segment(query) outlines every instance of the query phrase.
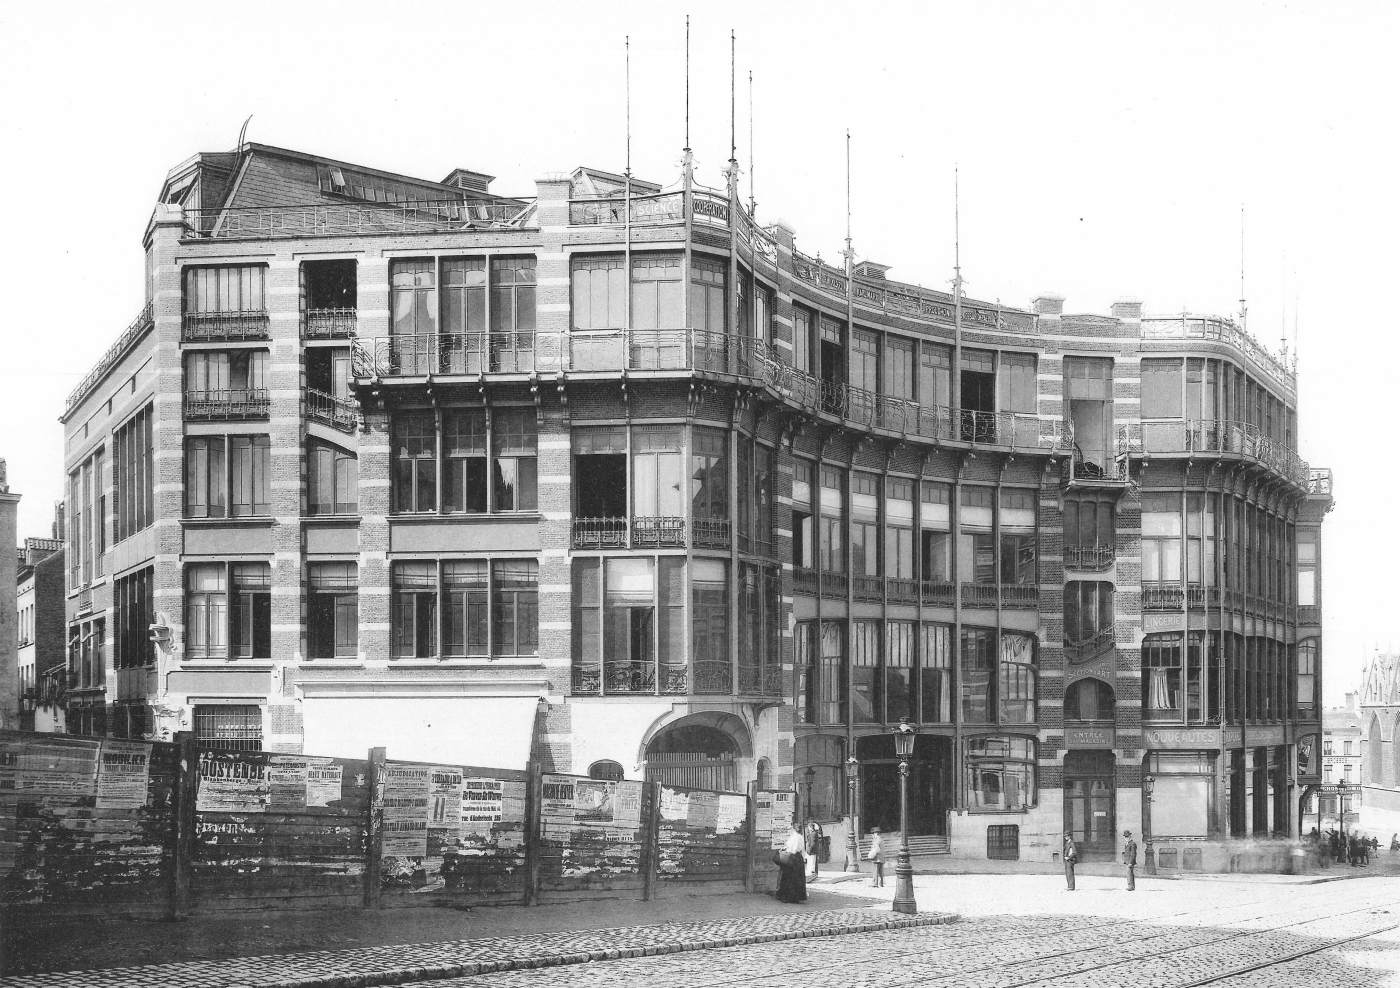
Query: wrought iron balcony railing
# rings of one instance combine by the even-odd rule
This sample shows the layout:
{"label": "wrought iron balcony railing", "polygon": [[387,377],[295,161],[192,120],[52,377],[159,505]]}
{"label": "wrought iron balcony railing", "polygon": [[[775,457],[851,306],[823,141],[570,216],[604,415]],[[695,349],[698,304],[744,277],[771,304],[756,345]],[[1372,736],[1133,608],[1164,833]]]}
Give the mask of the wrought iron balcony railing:
{"label": "wrought iron balcony railing", "polygon": [[954,584],[949,582],[925,580],[920,583],[921,600],[925,605],[947,607],[954,607]]}
{"label": "wrought iron balcony railing", "polygon": [[1312,493],[1312,471],[1298,455],[1285,444],[1266,435],[1261,428],[1251,423],[1228,420],[1151,419],[1142,421],[1141,449],[1144,455],[1177,453],[1218,455],[1233,454],[1255,461]]}
{"label": "wrought iron balcony railing", "polygon": [[631,520],[631,532],[632,548],[659,548],[682,547],[686,546],[686,520],[682,517],[634,516]]}
{"label": "wrought iron balcony railing", "polygon": [[1039,598],[1039,589],[1036,585],[1016,584],[1001,584],[1000,589],[1001,604],[1004,608],[1033,609],[1038,606]]}
{"label": "wrought iron balcony railing", "polygon": [[1146,611],[1179,611],[1185,606],[1185,592],[1179,583],[1159,584],[1143,583],[1142,588],[1142,608]]}
{"label": "wrought iron balcony railing", "polygon": [[847,597],[848,583],[847,574],[835,571],[823,570],[820,575],[820,587],[821,597],[842,598]]}
{"label": "wrought iron balcony railing", "polygon": [[355,337],[357,328],[357,310],[353,308],[322,308],[307,310],[304,317],[303,334],[307,339],[345,339]]}
{"label": "wrought iron balcony railing", "polygon": [[1076,640],[1067,637],[1063,644],[1066,657],[1073,662],[1084,662],[1099,657],[1115,647],[1115,631],[1113,626],[1100,630],[1087,638]]}
{"label": "wrought iron balcony railing", "polygon": [[919,584],[916,580],[904,578],[890,577],[885,582],[887,599],[892,602],[907,603],[917,602],[919,595]]}
{"label": "wrought iron balcony railing", "polygon": [[182,338],[184,342],[199,342],[255,340],[263,340],[269,338],[269,319],[267,311],[244,311],[196,312],[184,312]]}
{"label": "wrought iron balcony railing", "polygon": [[698,659],[693,661],[692,692],[697,695],[730,695],[733,691],[733,669],[729,660],[714,660]]}
{"label": "wrought iron balcony railing", "polygon": [[642,662],[618,661],[605,663],[604,672],[605,691],[610,694],[647,694],[656,692],[656,669],[654,663]]}
{"label": "wrought iron balcony railing", "polygon": [[752,665],[741,663],[738,668],[738,693],[742,695],[773,696],[780,696],[782,692],[781,668],[773,665]]}
{"label": "wrought iron balcony railing", "polygon": [[794,592],[814,595],[818,593],[818,571],[805,567],[794,567],[793,574]]}
{"label": "wrought iron balcony railing", "polygon": [[186,420],[205,420],[262,419],[268,418],[270,407],[269,392],[265,389],[233,389],[222,390],[191,391],[184,394],[183,413]]}
{"label": "wrought iron balcony railing", "polygon": [[731,522],[727,519],[703,517],[698,517],[691,520],[693,544],[697,547],[708,548],[729,548],[731,534]]}
{"label": "wrought iron balcony railing", "polygon": [[856,600],[868,602],[883,600],[884,586],[884,577],[861,574],[856,574],[853,579],[853,595]]}
{"label": "wrought iron balcony railing", "polygon": [[998,585],[992,584],[968,583],[964,581],[961,585],[962,604],[967,607],[990,608],[996,608],[998,599]]}
{"label": "wrought iron balcony railing", "polygon": [[1106,570],[1113,565],[1115,559],[1114,550],[1111,546],[1066,546],[1064,550],[1064,566],[1068,569],[1099,572]]}
{"label": "wrought iron balcony railing", "polygon": [[328,425],[345,432],[353,432],[359,422],[359,409],[356,403],[316,389],[306,388],[306,413],[308,418]]}
{"label": "wrought iron balcony railing", "polygon": [[572,527],[574,549],[622,549],[627,547],[628,521],[626,517],[574,517]]}

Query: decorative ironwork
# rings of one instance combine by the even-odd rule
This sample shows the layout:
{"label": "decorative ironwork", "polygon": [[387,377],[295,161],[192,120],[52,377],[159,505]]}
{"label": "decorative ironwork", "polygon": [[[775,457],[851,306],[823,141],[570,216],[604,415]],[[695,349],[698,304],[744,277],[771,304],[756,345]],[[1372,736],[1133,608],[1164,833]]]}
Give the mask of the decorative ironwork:
{"label": "decorative ironwork", "polygon": [[823,570],[820,579],[820,588],[821,596],[843,598],[847,596],[848,579],[845,573]]}
{"label": "decorative ironwork", "polygon": [[853,593],[856,600],[870,602],[883,600],[884,578],[880,576],[874,576],[862,574],[858,574],[854,576]]}
{"label": "decorative ironwork", "polygon": [[1066,546],[1064,550],[1064,566],[1069,569],[1073,569],[1097,572],[1106,570],[1113,565],[1115,559],[1114,550],[1111,546]]}
{"label": "decorative ironwork", "polygon": [[269,338],[269,313],[261,311],[185,312],[183,318],[183,342],[260,340]]}
{"label": "decorative ironwork", "polygon": [[1142,323],[1142,335],[1144,339],[1185,338],[1213,340],[1229,344],[1253,359],[1257,365],[1286,390],[1290,396],[1296,393],[1296,367],[1288,366],[1287,360],[1275,355],[1260,344],[1244,330],[1228,319],[1183,314],[1174,318],[1143,318]]}
{"label": "decorative ironwork", "polygon": [[1038,606],[1039,596],[1039,590],[1037,586],[1016,584],[1002,584],[1000,588],[1000,595],[1002,606],[1006,608],[1027,609],[1033,609]]}
{"label": "decorative ironwork", "polygon": [[204,420],[259,419],[268,418],[270,406],[269,392],[265,389],[233,389],[231,390],[191,391],[184,394],[183,409],[184,418]]}
{"label": "decorative ironwork", "polygon": [[604,671],[604,687],[607,694],[654,694],[656,690],[656,670],[654,664],[650,663],[624,661],[606,663]]}
{"label": "decorative ironwork", "polygon": [[353,308],[325,308],[308,310],[305,314],[303,329],[305,337],[309,339],[338,339],[355,337],[357,328],[357,310]]}
{"label": "decorative ironwork", "polygon": [[668,666],[663,668],[661,692],[667,695],[685,695],[688,688],[688,670],[682,666]]}
{"label": "decorative ironwork", "polygon": [[741,664],[738,671],[738,694],[745,695],[782,696],[781,668],[773,665],[754,666]]}
{"label": "decorative ironwork", "polygon": [[[631,225],[659,225],[679,223],[683,221],[683,193],[667,193],[659,195],[631,196]],[[570,224],[577,226],[623,225],[627,218],[627,196],[612,196],[607,198],[572,200],[569,205]]]}
{"label": "decorative ironwork", "polygon": [[307,417],[346,432],[353,432],[359,421],[359,407],[353,402],[316,389],[306,388],[306,411]]}
{"label": "decorative ironwork", "polygon": [[730,695],[733,691],[733,670],[729,660],[693,660],[693,692],[697,695]]}
{"label": "decorative ironwork", "polygon": [[1321,610],[1319,605],[1299,605],[1297,609],[1297,619],[1299,624],[1310,625],[1321,625],[1320,614]]}
{"label": "decorative ironwork", "polygon": [[691,520],[693,544],[697,547],[710,548],[728,548],[730,543],[731,524],[728,519],[704,517],[698,517]]}
{"label": "decorative ironwork", "polygon": [[621,517],[600,517],[598,518],[575,518],[572,525],[573,547],[579,549],[622,549],[627,547],[628,519]]}
{"label": "decorative ironwork", "polygon": [[964,606],[992,608],[996,607],[998,599],[998,586],[994,584],[965,583],[961,584],[962,602]]}
{"label": "decorative ironwork", "polygon": [[923,604],[931,606],[954,607],[954,586],[951,582],[933,581],[921,581],[920,590]]}
{"label": "decorative ironwork", "polygon": [[121,360],[133,345],[153,327],[153,305],[148,303],[123,331],[83,379],[68,395],[64,412],[65,416],[88,394],[113,366]]}
{"label": "decorative ironwork", "polygon": [[1178,584],[1143,584],[1142,589],[1142,605],[1144,610],[1181,610],[1185,602],[1185,596],[1182,587]]}
{"label": "decorative ironwork", "polygon": [[199,210],[186,208],[184,214],[188,237],[218,239],[270,239],[400,232],[423,233],[489,228],[528,229],[536,211],[534,201],[449,199],[378,203],[345,203]]}
{"label": "decorative ironwork", "polygon": [[818,574],[816,570],[804,567],[795,567],[793,571],[793,584],[794,592],[814,595],[818,593]]}
{"label": "decorative ironwork", "polygon": [[643,516],[632,518],[632,547],[637,548],[682,547],[686,546],[686,526],[684,517],[662,517]]}
{"label": "decorative ironwork", "polygon": [[886,579],[885,583],[887,598],[892,602],[911,603],[918,601],[919,591],[918,581],[912,579],[891,577]]}
{"label": "decorative ironwork", "polygon": [[1066,656],[1071,662],[1086,662],[1098,657],[1115,647],[1115,631],[1112,626],[1101,630],[1088,638],[1076,641],[1067,639],[1063,642]]}
{"label": "decorative ironwork", "polygon": [[591,669],[574,667],[572,671],[572,677],[571,690],[574,695],[597,695],[601,693],[601,687],[602,677],[601,670],[595,668]]}
{"label": "decorative ironwork", "polygon": [[1329,468],[1309,468],[1307,490],[1310,495],[1331,496],[1333,487],[1332,472]]}

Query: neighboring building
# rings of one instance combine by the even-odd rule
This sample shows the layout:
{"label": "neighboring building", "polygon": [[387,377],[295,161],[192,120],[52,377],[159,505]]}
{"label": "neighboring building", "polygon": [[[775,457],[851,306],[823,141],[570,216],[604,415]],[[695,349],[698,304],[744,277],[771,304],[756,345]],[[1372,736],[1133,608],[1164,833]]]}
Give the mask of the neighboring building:
{"label": "neighboring building", "polygon": [[1358,705],[1358,693],[1346,693],[1344,706],[1324,709],[1322,728],[1321,787],[1313,789],[1306,796],[1302,815],[1303,833],[1315,826],[1321,831],[1339,828],[1337,783],[1344,782],[1351,792],[1342,796],[1345,826],[1349,831],[1366,822],[1362,815],[1361,805],[1370,803],[1371,799],[1362,789],[1365,738],[1362,723],[1362,712]]}
{"label": "neighboring building", "polygon": [[1363,672],[1358,721],[1358,746],[1365,752],[1356,773],[1363,786],[1362,825],[1370,832],[1389,842],[1391,835],[1400,832],[1400,655],[1375,653]]}
{"label": "neighboring building", "polygon": [[530,201],[492,196],[489,176],[457,169],[439,183],[251,143],[232,153],[196,155],[169,175],[147,234],[148,305],[70,398],[65,414],[69,513],[70,726],[75,732],[158,737],[188,727],[205,744],[346,755],[384,744],[392,756],[653,779],[715,788],[792,787],[841,844],[849,757],[858,759],[861,826],[897,827],[897,766],[889,730],[904,716],[919,725],[910,785],[911,831],[927,850],[1048,860],[1068,827],[1090,856],[1110,857],[1121,829],[1142,827],[1143,775],[1155,781],[1150,828],[1169,867],[1214,839],[1296,829],[1298,801],[1319,771],[1293,772],[1300,741],[1320,735],[1317,554],[1331,478],[1298,459],[1295,372],[1225,318],[1144,315],[1138,302],[1117,303],[1111,316],[1066,314],[1052,295],[1016,310],[895,282],[871,261],[836,269],[796,250],[790,228],[758,226],[734,194],[694,186],[688,163],[677,192],[589,168],[541,179]]}
{"label": "neighboring building", "polygon": [[[0,552],[0,729],[17,729],[20,725],[18,656],[18,618],[17,599],[18,553],[7,548]],[[16,546],[17,512],[20,495],[10,492],[5,460],[0,458],[0,547]]]}
{"label": "neighboring building", "polygon": [[20,729],[53,732],[61,730],[58,705],[54,697],[41,692],[40,685],[50,679],[47,674],[53,669],[62,669],[66,666],[63,543],[60,539],[30,537],[19,551],[17,606],[18,675],[20,696]]}

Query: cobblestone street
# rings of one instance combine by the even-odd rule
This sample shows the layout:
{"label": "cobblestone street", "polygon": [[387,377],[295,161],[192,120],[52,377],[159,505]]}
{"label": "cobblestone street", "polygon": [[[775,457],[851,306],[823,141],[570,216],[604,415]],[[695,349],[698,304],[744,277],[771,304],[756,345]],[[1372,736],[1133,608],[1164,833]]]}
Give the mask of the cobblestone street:
{"label": "cobblestone street", "polygon": [[[123,988],[158,984],[166,988],[254,988],[407,984],[468,988],[539,988],[620,984],[680,988],[732,985],[783,988],[795,979],[807,987],[948,985],[960,988],[1011,988],[1022,985],[1088,988],[1219,984],[1239,988],[1288,984],[1400,985],[1400,879],[1380,878],[1305,884],[1276,876],[1171,881],[1142,878],[1132,894],[1117,877],[1082,876],[1074,894],[1049,875],[923,875],[916,880],[921,914],[911,921],[866,896],[893,897],[893,883],[874,891],[860,881],[824,886],[824,904],[849,902],[849,908],[790,907],[766,899],[768,912],[724,918],[716,908],[764,909],[761,896],[693,899],[696,921],[651,922],[609,929],[577,928],[466,939],[17,977],[0,981],[2,988]],[[590,909],[598,919],[625,907],[604,901]]]}

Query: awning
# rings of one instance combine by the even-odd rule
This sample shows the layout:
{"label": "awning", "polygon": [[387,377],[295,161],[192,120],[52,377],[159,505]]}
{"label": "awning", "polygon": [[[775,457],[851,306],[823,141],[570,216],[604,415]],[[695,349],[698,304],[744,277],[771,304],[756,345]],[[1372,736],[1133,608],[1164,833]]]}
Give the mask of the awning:
{"label": "awning", "polygon": [[389,759],[520,770],[527,768],[539,698],[514,696],[433,697],[383,696],[338,697],[312,695],[303,700],[305,754],[363,759],[371,747],[385,747]]}

